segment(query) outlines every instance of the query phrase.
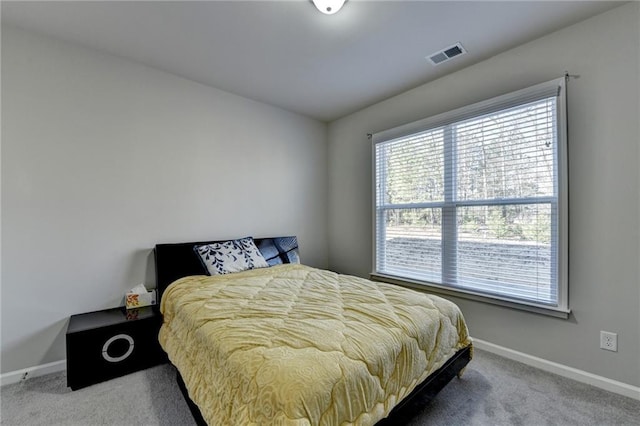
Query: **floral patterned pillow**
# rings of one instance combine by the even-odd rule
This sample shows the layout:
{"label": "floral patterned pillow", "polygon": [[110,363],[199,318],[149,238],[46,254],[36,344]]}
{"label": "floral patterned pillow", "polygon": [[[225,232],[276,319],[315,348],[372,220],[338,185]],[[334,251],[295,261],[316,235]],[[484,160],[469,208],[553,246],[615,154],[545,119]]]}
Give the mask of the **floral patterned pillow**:
{"label": "floral patterned pillow", "polygon": [[256,246],[252,237],[248,237],[240,239],[208,244],[194,247],[194,251],[198,254],[210,275],[217,275],[238,272],[250,269],[268,267],[268,264]]}

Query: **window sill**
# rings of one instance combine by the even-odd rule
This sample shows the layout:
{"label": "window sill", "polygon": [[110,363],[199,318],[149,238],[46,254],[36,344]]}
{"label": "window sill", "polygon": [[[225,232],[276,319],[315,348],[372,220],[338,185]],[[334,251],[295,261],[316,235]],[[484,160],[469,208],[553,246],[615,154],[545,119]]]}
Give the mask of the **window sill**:
{"label": "window sill", "polygon": [[570,310],[523,303],[495,298],[462,290],[449,288],[426,282],[396,277],[378,273],[370,273],[370,280],[388,283],[426,292],[449,296],[453,296],[466,299],[520,310],[563,319],[568,319],[570,314]]}

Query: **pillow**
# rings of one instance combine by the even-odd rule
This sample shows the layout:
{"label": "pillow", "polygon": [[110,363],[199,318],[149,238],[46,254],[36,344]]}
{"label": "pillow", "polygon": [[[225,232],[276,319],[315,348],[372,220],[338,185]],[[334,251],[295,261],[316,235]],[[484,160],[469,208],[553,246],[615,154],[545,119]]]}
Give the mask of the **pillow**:
{"label": "pillow", "polygon": [[213,243],[194,247],[194,251],[198,254],[200,259],[210,275],[217,275],[238,272],[250,269],[268,267],[268,264],[255,245],[253,238],[248,237],[240,239]]}

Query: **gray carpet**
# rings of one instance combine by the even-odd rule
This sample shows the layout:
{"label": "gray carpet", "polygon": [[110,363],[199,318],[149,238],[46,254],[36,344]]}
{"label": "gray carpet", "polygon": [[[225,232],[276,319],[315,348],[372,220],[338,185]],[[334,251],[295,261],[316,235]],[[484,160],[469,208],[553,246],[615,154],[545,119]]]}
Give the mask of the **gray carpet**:
{"label": "gray carpet", "polygon": [[[409,424],[413,426],[428,425],[640,425],[640,402],[532,368],[477,349],[474,358],[467,368],[462,379],[455,379],[432,401],[419,409],[417,415]],[[30,379],[19,383],[0,388],[1,403],[0,420],[3,425],[192,425],[193,420],[175,381],[175,374],[171,366],[163,365],[73,392],[66,387],[66,377],[64,372]]]}

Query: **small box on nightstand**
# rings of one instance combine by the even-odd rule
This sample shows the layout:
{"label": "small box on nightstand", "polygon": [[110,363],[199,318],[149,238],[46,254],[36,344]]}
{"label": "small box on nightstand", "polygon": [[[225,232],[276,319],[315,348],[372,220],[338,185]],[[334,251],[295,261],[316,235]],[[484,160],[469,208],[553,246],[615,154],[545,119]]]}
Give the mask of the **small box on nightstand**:
{"label": "small box on nightstand", "polygon": [[71,316],[66,332],[67,366],[67,385],[74,390],[166,362],[167,358],[158,341],[158,334],[162,321],[162,315],[153,307],[148,307],[128,310],[123,307],[110,309]]}
{"label": "small box on nightstand", "polygon": [[125,294],[125,305],[127,309],[133,309],[151,306],[156,304],[156,289],[150,291],[146,291],[143,293],[131,293],[129,292]]}

